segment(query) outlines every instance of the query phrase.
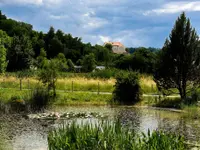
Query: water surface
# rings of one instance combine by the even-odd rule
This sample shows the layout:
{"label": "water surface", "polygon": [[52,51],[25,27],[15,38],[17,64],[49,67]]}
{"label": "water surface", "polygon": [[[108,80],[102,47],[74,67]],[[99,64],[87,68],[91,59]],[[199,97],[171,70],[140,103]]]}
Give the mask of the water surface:
{"label": "water surface", "polygon": [[[99,106],[57,106],[52,109],[48,110],[47,113],[52,112],[56,112],[60,113],[67,112],[80,113],[80,112],[84,113],[88,113],[93,112],[98,113],[103,116],[106,116],[106,119],[111,120],[115,118],[119,118],[123,124],[129,124],[138,132],[147,132],[148,129],[153,130],[165,130],[174,132],[179,133],[186,136],[187,139],[191,141],[200,141],[200,120],[183,119],[181,112],[176,112],[164,110],[160,110],[151,108],[145,108],[123,107]],[[16,119],[10,119],[7,123],[8,125],[2,129],[0,127],[0,130],[5,130],[8,136],[9,135],[6,139],[11,145],[12,149],[17,150],[48,150],[47,143],[47,135],[48,131],[55,127],[56,127],[63,123],[69,120],[62,121],[64,120],[46,120],[28,119],[25,117],[20,117]],[[75,118],[80,122],[84,121],[97,122],[98,118]]]}

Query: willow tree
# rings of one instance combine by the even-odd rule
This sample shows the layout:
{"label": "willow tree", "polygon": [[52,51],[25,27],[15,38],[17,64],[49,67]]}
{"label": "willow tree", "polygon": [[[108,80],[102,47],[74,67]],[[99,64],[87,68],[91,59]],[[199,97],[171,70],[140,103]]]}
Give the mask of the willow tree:
{"label": "willow tree", "polygon": [[179,89],[178,90],[182,100],[186,100],[186,96],[189,91],[194,88],[198,86],[200,81],[200,58],[199,39],[197,34],[194,28],[191,27],[190,20],[186,18],[185,13],[182,13],[178,19],[177,19],[169,37],[166,41],[159,55],[159,59],[158,59],[154,76],[154,78],[156,82],[159,89],[161,90],[163,89],[168,91],[173,88]]}

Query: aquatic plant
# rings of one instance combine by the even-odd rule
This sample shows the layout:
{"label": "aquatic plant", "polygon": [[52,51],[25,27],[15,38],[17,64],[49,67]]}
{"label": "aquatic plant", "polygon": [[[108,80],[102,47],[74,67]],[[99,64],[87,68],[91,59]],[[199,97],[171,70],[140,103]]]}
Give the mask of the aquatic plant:
{"label": "aquatic plant", "polygon": [[48,142],[49,150],[73,150],[77,149],[90,150],[96,149],[97,150],[119,150],[117,149],[124,150],[146,150],[144,149],[152,150],[156,150],[160,149],[165,150],[185,150],[186,146],[184,143],[184,138],[178,135],[167,133],[160,131],[153,131],[151,135],[150,130],[146,136],[143,132],[142,136],[137,135],[134,130],[128,127],[123,126],[119,121],[114,122],[104,121],[96,123],[83,123],[79,124],[74,120],[71,124],[66,124],[59,128],[49,132],[48,137]]}

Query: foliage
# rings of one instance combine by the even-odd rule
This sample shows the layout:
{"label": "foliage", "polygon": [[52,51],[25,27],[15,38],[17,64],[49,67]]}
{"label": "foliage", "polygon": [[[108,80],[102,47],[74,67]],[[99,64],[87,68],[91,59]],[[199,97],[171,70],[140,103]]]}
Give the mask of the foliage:
{"label": "foliage", "polygon": [[45,109],[49,106],[52,99],[49,94],[49,92],[45,89],[38,87],[34,89],[31,93],[31,95],[29,95],[29,99],[27,101],[30,107],[31,111],[39,111]]}
{"label": "foliage", "polygon": [[23,36],[20,37],[14,36],[12,42],[11,41],[11,46],[8,51],[8,59],[9,61],[8,66],[8,70],[13,71],[18,70],[29,69],[32,64],[33,64],[33,60],[34,52],[32,48],[32,45],[30,40],[29,37],[23,35]]}
{"label": "foliage", "polygon": [[96,66],[96,64],[95,57],[93,53],[91,53],[85,56],[84,57],[82,61],[82,68],[84,72],[90,72],[94,70]]}
{"label": "foliage", "polygon": [[127,73],[121,73],[116,77],[115,90],[113,91],[114,101],[124,104],[134,104],[140,100],[141,92],[141,88],[139,82],[139,77],[138,73],[134,72],[129,72]]}
{"label": "foliage", "polygon": [[5,73],[7,66],[7,59],[6,61],[7,53],[7,47],[10,45],[11,39],[4,31],[0,30],[0,73]]}
{"label": "foliage", "polygon": [[53,95],[56,96],[56,82],[58,75],[58,61],[56,59],[52,59],[45,65],[44,69],[42,69],[39,75],[39,79],[46,87],[47,85],[47,89],[49,93],[52,88],[53,90]]}
{"label": "foliage", "polygon": [[105,150],[109,149],[115,150],[119,149],[124,150],[145,150],[143,149],[156,150],[160,149],[165,150],[183,150],[187,148],[184,142],[184,138],[180,136],[171,133],[167,133],[160,131],[153,131],[151,135],[149,130],[148,135],[142,134],[144,136],[140,137],[135,133],[135,131],[128,126],[126,127],[122,126],[119,121],[115,122],[103,121],[95,124],[87,123],[81,125],[74,121],[70,124],[67,124],[59,128],[49,132],[48,137],[48,145],[50,150],[57,150],[68,149],[72,150],[79,149],[92,150],[90,149]]}
{"label": "foliage", "polygon": [[42,69],[42,67],[43,69],[46,64],[48,60],[47,59],[47,55],[45,50],[44,49],[43,47],[40,51],[40,55],[38,56],[36,60],[37,60],[37,64],[36,64],[38,68]]}
{"label": "foliage", "polygon": [[67,62],[67,64],[69,68],[68,70],[72,72],[76,71],[75,70],[75,66],[71,59],[68,59]]}
{"label": "foliage", "polygon": [[108,43],[106,43],[104,47],[107,48],[111,53],[112,51],[112,44]]}
{"label": "foliage", "polygon": [[[74,37],[70,34],[66,34],[60,30],[55,31],[54,27],[50,27],[49,31],[46,33],[40,32],[33,30],[32,25],[26,23],[13,20],[8,18],[0,12],[0,29],[6,32],[13,40],[10,48],[8,48],[7,57],[8,64],[7,71],[17,71],[27,69],[35,63],[38,68],[42,68],[45,59],[43,59],[40,55],[41,50],[46,53],[46,56],[48,60],[52,59],[58,56],[59,53],[63,53],[66,59],[69,59],[77,65],[81,65],[80,60],[84,60],[82,59],[91,53],[93,53],[96,61],[95,64],[98,65],[102,65],[108,67],[115,67],[121,69],[127,69],[138,70],[141,72],[152,73],[152,69],[151,54],[147,57],[143,55],[137,55],[136,60],[133,56],[129,59],[125,56],[112,53],[112,44],[106,44],[105,46],[99,45],[91,45],[91,43],[83,43],[81,38],[77,37]],[[147,51],[154,53],[155,48],[146,48]],[[74,68],[72,66],[67,70],[74,71]],[[60,69],[66,71],[66,65],[64,68]],[[135,48],[136,52],[137,50],[142,48]],[[145,63],[141,62],[141,61],[145,60]]]}
{"label": "foliage", "polygon": [[199,85],[200,63],[200,58],[199,60],[200,54],[199,43],[198,36],[194,28],[192,28],[190,24],[190,20],[186,18],[185,13],[182,13],[178,18],[172,30],[170,35],[169,40],[167,39],[159,55],[160,56],[157,62],[154,78],[156,82],[159,89],[170,90],[171,88],[175,88],[179,91],[182,101],[186,100],[187,89],[188,90],[189,90],[197,85]]}
{"label": "foliage", "polygon": [[67,71],[68,70],[67,61],[64,54],[63,53],[59,53],[56,58],[58,62],[57,65],[58,63],[58,67],[59,71]]}
{"label": "foliage", "polygon": [[132,55],[119,55],[115,62],[115,67],[120,69],[124,69],[125,70],[130,69],[134,71],[138,71],[142,73],[152,73],[154,69],[156,54],[156,53],[150,51],[150,50],[143,47],[139,48],[137,48]]}
{"label": "foliage", "polygon": [[156,55],[154,52],[152,52],[149,50],[145,48],[138,48],[133,54],[133,65],[132,69],[135,70],[137,70],[141,72],[142,73],[152,73],[154,69],[154,67]]}
{"label": "foliage", "polygon": [[90,77],[95,78],[99,78],[106,79],[115,78],[117,73],[119,73],[120,70],[116,69],[105,69],[101,70],[96,70],[93,72],[87,75]]}

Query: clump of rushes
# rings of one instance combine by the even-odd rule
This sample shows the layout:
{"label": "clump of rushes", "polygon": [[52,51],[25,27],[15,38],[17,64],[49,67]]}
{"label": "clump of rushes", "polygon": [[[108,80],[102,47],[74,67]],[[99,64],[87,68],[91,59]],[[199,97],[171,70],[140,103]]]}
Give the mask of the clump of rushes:
{"label": "clump of rushes", "polygon": [[99,122],[95,124],[93,123],[86,123],[78,124],[75,120],[71,123],[63,126],[59,128],[49,132],[48,137],[48,142],[49,150],[77,150],[75,149],[92,150],[94,149],[99,150],[148,150],[185,150],[186,146],[184,143],[184,138],[180,136],[174,134],[157,131],[153,131],[151,135],[149,130],[148,135],[142,134],[142,136],[137,135],[134,130],[123,126],[119,121],[115,122],[105,121]]}

